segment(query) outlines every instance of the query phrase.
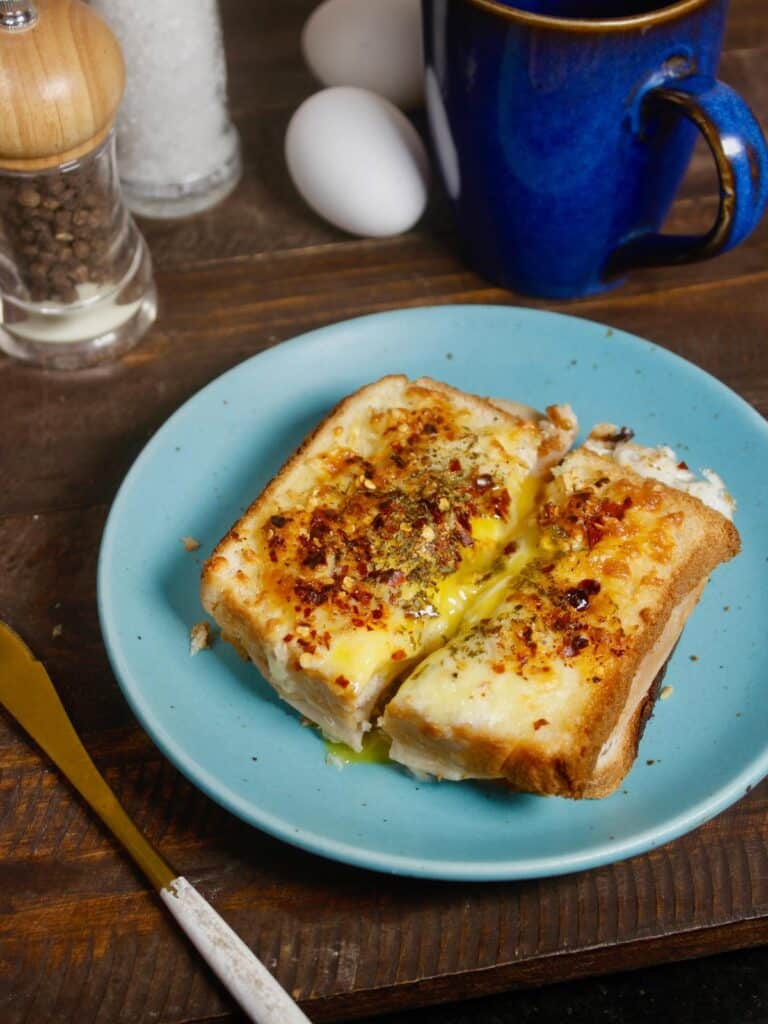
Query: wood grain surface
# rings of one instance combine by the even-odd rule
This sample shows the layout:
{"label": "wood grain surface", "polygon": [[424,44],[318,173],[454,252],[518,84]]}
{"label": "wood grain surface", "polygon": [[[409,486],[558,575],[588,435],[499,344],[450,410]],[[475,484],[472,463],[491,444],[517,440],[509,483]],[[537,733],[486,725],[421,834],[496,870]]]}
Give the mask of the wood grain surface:
{"label": "wood grain surface", "polygon": [[[234,197],[218,209],[185,223],[143,224],[158,268],[161,314],[147,341],[113,367],[59,376],[0,359],[0,615],[21,632],[45,662],[86,745],[136,821],[176,867],[196,884],[318,1021],[348,1019],[411,1006],[713,953],[768,942],[768,785],[763,784],[724,814],[685,838],[630,861],[568,877],[511,884],[463,885],[404,880],[343,867],[292,849],[240,823],[188,784],[157,751],[135,723],[110,672],[100,637],[95,604],[95,568],[101,532],[114,491],[141,447],[177,406],[221,371],[298,332],[352,315],[396,307],[453,302],[531,303],[487,285],[460,263],[440,196],[416,231],[395,240],[351,240],[318,221],[294,196],[281,161],[282,135],[292,108],[314,88],[298,56],[298,33],[310,0],[247,4],[228,0],[223,9],[231,79],[232,110],[243,137],[246,174]],[[8,719],[0,717],[0,1021],[4,1024],[170,1024],[239,1020],[230,1003],[113,842]],[[711,264],[638,273],[618,292],[576,303],[548,305],[640,334],[702,366],[768,414],[768,224],[742,247]],[[734,0],[722,73],[768,122],[768,23],[763,0]],[[714,213],[713,174],[707,152],[698,152],[669,228],[686,232],[708,225]]]}

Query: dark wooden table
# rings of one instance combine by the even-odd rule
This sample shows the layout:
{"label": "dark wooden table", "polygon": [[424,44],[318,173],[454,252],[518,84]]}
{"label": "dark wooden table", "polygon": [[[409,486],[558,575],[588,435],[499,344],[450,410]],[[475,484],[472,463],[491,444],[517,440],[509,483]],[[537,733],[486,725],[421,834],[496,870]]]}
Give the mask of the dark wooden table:
{"label": "dark wooden table", "polygon": [[[344,1019],[764,944],[768,938],[768,786],[762,784],[723,815],[685,838],[630,861],[568,877],[514,884],[463,885],[417,882],[365,873],[309,856],[248,828],[197,792],[167,763],[136,724],[108,667],[95,612],[95,567],[101,532],[114,491],[140,448],[178,405],[224,369],[300,331],[352,315],[402,306],[457,302],[521,303],[520,297],[490,287],[459,263],[441,199],[412,234],[386,241],[350,240],[320,222],[299,202],[286,178],[281,155],[286,118],[313,86],[298,56],[298,34],[310,0],[247,4],[224,4],[233,114],[242,134],[247,173],[235,195],[217,210],[180,224],[144,224],[156,262],[161,299],[160,319],[145,343],[115,366],[89,373],[56,376],[0,358],[0,616],[20,630],[49,667],[85,743],[139,825],[212,901],[317,1020]],[[5,1024],[128,1024],[236,1020],[233,1008],[119,850],[8,719],[0,719],[0,1020]],[[560,308],[637,333],[683,355],[725,381],[764,414],[768,412],[768,227],[766,223],[741,249],[712,263],[636,274],[621,291]],[[764,0],[734,0],[722,73],[768,122],[768,17]],[[712,171],[706,153],[698,153],[670,226],[683,232],[707,225],[714,211]]]}

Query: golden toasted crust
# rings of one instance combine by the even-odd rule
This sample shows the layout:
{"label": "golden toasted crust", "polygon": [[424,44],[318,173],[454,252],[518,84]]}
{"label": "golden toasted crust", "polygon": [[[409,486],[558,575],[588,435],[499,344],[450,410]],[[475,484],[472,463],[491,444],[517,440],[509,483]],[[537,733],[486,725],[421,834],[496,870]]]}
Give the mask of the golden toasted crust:
{"label": "golden toasted crust", "polygon": [[534,421],[436,381],[392,375],[372,384],[343,400],[313,432],[220,543],[203,569],[201,591],[204,607],[260,667],[282,696],[334,737],[358,747],[372,711],[395,680],[429,650],[438,645],[451,627],[440,607],[441,586],[459,572],[470,590],[470,570],[482,573],[496,556],[517,519],[516,492],[539,468],[539,453],[567,449],[576,427],[568,409]]}
{"label": "golden toasted crust", "polygon": [[656,643],[646,655],[635,675],[626,704],[617,723],[602,750],[582,795],[589,798],[600,798],[611,794],[621,783],[636,759],[641,738],[654,709],[669,660],[676,646],[685,623],[697,604],[706,584],[706,579],[696,587],[675,607]]}
{"label": "golden toasted crust", "polygon": [[581,798],[600,799],[610,795],[617,789],[631,768],[638,755],[639,745],[659,695],[668,664],[668,658],[647,689],[617,740],[617,750],[609,763],[602,767],[597,766],[581,794]]}
{"label": "golden toasted crust", "polygon": [[[655,670],[641,692],[632,714],[626,714],[633,684],[662,642],[673,644],[685,619],[684,614],[670,639],[668,626],[689,597],[694,602],[710,571],[739,551],[738,533],[727,519],[690,496],[582,449],[565,458],[538,511],[542,550],[520,577],[512,581],[503,602],[490,618],[458,636],[409,677],[386,709],[382,725],[393,738],[392,757],[422,770],[435,770],[446,777],[502,777],[518,789],[574,797],[602,795],[616,786],[632,762]],[[613,740],[612,758],[599,760],[608,740]]]}

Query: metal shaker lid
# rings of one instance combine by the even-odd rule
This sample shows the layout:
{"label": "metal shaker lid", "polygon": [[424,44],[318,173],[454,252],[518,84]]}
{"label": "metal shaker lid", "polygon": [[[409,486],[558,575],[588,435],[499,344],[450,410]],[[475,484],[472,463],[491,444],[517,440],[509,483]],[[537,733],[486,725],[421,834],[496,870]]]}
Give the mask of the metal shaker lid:
{"label": "metal shaker lid", "polygon": [[32,26],[37,21],[37,9],[33,0],[0,0],[0,29],[8,31],[21,31]]}

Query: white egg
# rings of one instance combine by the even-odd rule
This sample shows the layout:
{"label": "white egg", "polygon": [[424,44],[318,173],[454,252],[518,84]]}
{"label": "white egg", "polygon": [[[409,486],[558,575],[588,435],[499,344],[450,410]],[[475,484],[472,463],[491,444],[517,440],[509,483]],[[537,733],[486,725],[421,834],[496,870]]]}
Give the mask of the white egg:
{"label": "white egg", "polygon": [[349,85],[371,90],[406,110],[422,105],[424,69],[421,30],[421,0],[325,0],[307,20],[302,35],[302,48],[306,62],[316,77],[326,86]]}
{"label": "white egg", "polygon": [[355,87],[335,87],[313,94],[296,110],[288,126],[285,144],[286,162],[294,184],[307,203],[321,216],[343,230],[365,237],[385,237],[399,234],[410,229],[422,215],[427,201],[429,168],[425,146],[412,124],[393,104],[370,92]]}

